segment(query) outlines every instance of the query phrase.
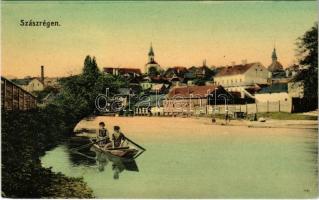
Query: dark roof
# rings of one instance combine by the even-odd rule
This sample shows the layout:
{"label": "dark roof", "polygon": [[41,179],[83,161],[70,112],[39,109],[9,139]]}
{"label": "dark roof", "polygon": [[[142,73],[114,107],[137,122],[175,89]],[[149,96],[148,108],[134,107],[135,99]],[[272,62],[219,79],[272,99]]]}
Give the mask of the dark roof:
{"label": "dark roof", "polygon": [[287,77],[286,76],[286,75],[285,71],[281,70],[282,71],[273,71],[272,74],[271,78],[274,79],[279,79]]}
{"label": "dark roof", "polygon": [[193,86],[179,87],[175,87],[168,93],[168,97],[171,98],[175,96],[180,98],[184,97],[188,98],[192,96],[191,95],[198,98],[198,97],[202,98],[205,97],[213,91],[222,86],[213,85],[210,85],[206,86]]}
{"label": "dark roof", "polygon": [[274,93],[288,92],[288,85],[285,83],[277,83],[279,84],[274,84],[264,87],[261,88],[257,93],[257,94]]}
{"label": "dark roof", "polygon": [[119,68],[119,73],[124,74],[126,73],[130,73],[141,74],[141,70],[138,68]]}
{"label": "dark roof", "polygon": [[120,68],[108,67],[104,67],[103,70],[104,72],[109,73],[113,73],[113,70],[116,69],[118,70],[119,74],[133,73],[137,74],[141,74],[141,70],[138,68]]}
{"label": "dark roof", "polygon": [[195,77],[194,73],[190,72],[188,72],[184,74],[184,78],[191,79],[195,78]]}
{"label": "dark roof", "polygon": [[28,85],[32,80],[36,79],[42,83],[43,82],[39,79],[41,78],[35,77],[29,77],[31,78],[16,79],[12,79],[11,81],[16,84],[21,85]]}
{"label": "dark roof", "polygon": [[29,79],[12,79],[12,82],[19,85],[28,85],[31,80],[32,79],[27,78]]}
{"label": "dark roof", "polygon": [[219,72],[216,75],[216,77],[222,76],[226,76],[233,75],[242,74],[244,73],[254,65],[258,63],[248,63],[250,64],[245,64],[237,65],[221,68]]}

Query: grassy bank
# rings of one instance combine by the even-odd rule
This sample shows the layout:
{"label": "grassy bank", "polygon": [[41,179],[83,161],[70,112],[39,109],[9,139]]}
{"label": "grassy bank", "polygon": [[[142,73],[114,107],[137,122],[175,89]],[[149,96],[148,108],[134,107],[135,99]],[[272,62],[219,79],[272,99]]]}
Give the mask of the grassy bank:
{"label": "grassy bank", "polygon": [[39,198],[43,197],[52,198],[64,197],[73,198],[88,198],[93,197],[92,192],[81,179],[69,178],[61,174],[54,173],[50,170],[41,166],[40,158],[45,152],[58,144],[65,136],[69,128],[63,121],[62,112],[59,112],[59,109],[53,106],[50,106],[44,109],[40,109],[22,112],[2,112],[2,195],[6,197],[15,198]]}
{"label": "grassy bank", "polygon": [[[267,113],[257,113],[257,119],[261,117],[269,119],[278,120],[317,120],[318,118],[318,116],[310,115],[305,115],[298,113],[294,113],[276,112],[271,112]],[[218,119],[225,119],[225,115],[223,114],[215,114],[214,117]],[[250,120],[254,118],[254,115],[252,114],[251,113],[243,119]],[[213,116],[209,115],[210,116],[204,115],[200,115],[196,117],[207,117],[211,118]]]}
{"label": "grassy bank", "polygon": [[258,113],[257,116],[260,117],[268,118],[278,120],[317,120],[318,118],[318,116],[307,115],[303,115],[299,113],[294,113],[276,112],[272,112],[268,113]]}

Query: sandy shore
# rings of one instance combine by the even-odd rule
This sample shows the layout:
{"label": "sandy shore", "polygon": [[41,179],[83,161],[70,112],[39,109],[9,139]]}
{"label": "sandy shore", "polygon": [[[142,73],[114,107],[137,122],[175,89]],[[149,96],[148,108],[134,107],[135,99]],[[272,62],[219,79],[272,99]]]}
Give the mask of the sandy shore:
{"label": "sandy shore", "polygon": [[[264,134],[269,135],[302,134],[307,133],[306,129],[318,129],[317,121],[309,120],[269,120],[265,122],[254,122],[243,120],[233,120],[225,124],[225,120],[217,119],[216,123],[212,123],[210,118],[193,118],[171,117],[120,117],[98,116],[92,119],[83,119],[75,128],[75,132],[84,129],[93,130],[98,128],[98,123],[102,121],[106,124],[107,129],[111,132],[113,131],[113,126],[117,125],[121,127],[122,132],[138,136],[158,136],[179,135],[185,137],[192,137],[223,134],[232,135],[257,135]],[[84,135],[89,135],[94,136],[94,133],[90,134],[84,133]]]}

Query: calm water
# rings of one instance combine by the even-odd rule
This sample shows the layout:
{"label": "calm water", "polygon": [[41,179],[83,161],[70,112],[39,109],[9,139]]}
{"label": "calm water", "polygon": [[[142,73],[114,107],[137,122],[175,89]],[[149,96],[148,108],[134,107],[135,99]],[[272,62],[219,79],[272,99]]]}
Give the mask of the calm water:
{"label": "calm water", "polygon": [[[315,152],[317,135],[315,130],[294,130],[289,134],[275,135],[285,129],[268,129],[256,128],[256,135],[234,134],[228,132],[237,129],[229,129],[223,126],[218,135],[202,135],[191,137],[184,137],[178,134],[168,136],[164,138],[151,134],[146,137],[136,136],[147,150],[131,165],[126,167],[118,163],[103,161],[96,161],[94,152],[87,149],[81,152],[88,156],[72,154],[69,150],[71,146],[78,146],[82,144],[78,141],[62,145],[48,152],[42,159],[43,166],[52,167],[54,171],[63,173],[69,176],[82,177],[93,190],[96,197],[105,198],[228,198],[255,198],[300,198],[313,197],[317,195],[316,156]],[[258,134],[264,131],[273,131],[274,134]],[[246,128],[241,128],[244,133]]]}

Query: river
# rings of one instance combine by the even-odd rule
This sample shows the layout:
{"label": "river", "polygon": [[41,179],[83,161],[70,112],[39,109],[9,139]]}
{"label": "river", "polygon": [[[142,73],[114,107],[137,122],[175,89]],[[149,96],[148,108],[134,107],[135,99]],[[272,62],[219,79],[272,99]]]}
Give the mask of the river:
{"label": "river", "polygon": [[78,139],[73,139],[47,152],[45,156],[41,158],[42,166],[51,167],[53,171],[62,173],[68,176],[77,177],[82,177],[94,191],[94,195],[99,198],[311,198],[317,196],[317,178],[316,163],[317,129],[261,128],[251,128],[244,126],[223,126],[210,124],[208,119],[183,118],[145,117],[124,118],[118,117],[98,117],[93,120],[82,121],[78,127],[96,128],[99,121],[104,121],[110,131],[114,125],[120,125],[124,133],[147,149],[142,155],[135,160],[137,169],[117,171],[114,163],[104,163],[98,162],[94,159],[95,153],[88,148],[81,151],[87,157],[71,153],[70,148],[84,144],[86,141]]}

